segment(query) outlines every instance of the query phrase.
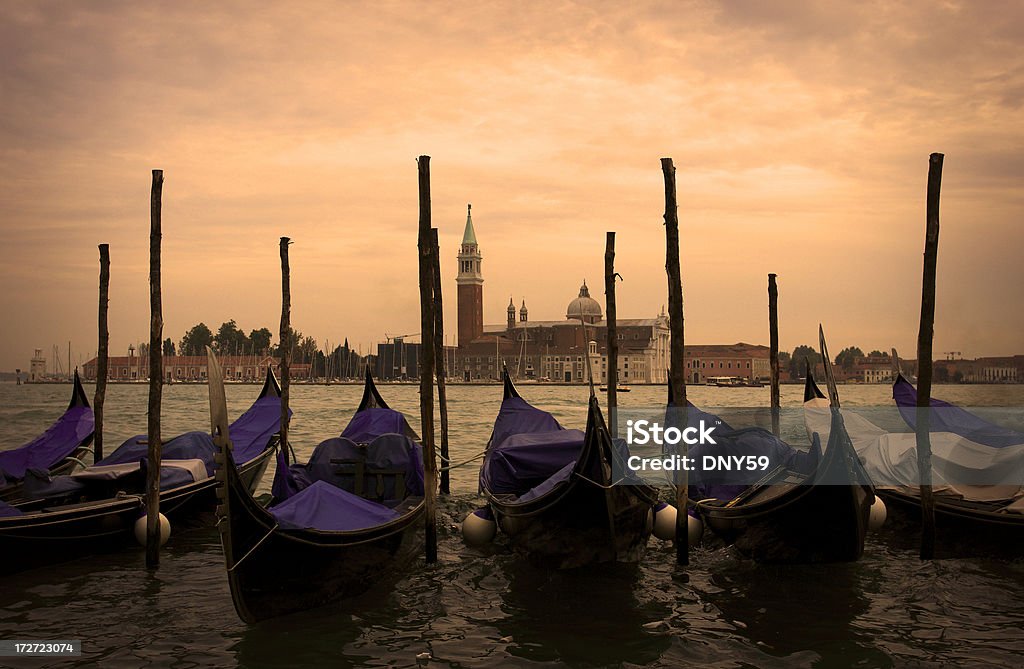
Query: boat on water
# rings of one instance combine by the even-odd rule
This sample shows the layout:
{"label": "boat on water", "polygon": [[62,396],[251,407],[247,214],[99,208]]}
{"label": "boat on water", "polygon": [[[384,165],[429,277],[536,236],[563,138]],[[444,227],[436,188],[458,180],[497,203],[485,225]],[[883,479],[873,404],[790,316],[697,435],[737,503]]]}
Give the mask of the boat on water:
{"label": "boat on water", "polygon": [[[631,392],[631,387],[627,385],[616,385],[616,392],[621,393],[627,393]],[[598,387],[600,392],[608,392],[608,385],[602,385]]]}
{"label": "boat on water", "polygon": [[716,424],[715,444],[700,444],[690,449],[689,456],[701,461],[704,456],[734,458],[766,458],[768,472],[759,474],[752,470],[723,472],[699,470],[691,474],[690,493],[694,511],[707,528],[745,556],[764,563],[804,564],[855,561],[862,555],[872,507],[875,499],[870,480],[865,475],[845,434],[838,411],[833,414],[827,445],[823,452],[819,435],[813,435],[810,452],[799,451],[763,428],[733,428],[719,418],[690,406],[687,422]]}
{"label": "boat on water", "polygon": [[[133,540],[135,523],[145,512],[144,492],[148,459],[146,435],[138,435],[127,440],[108,456],[95,464],[70,474],[51,476],[29,470],[25,478],[22,500],[15,503],[0,502],[0,552],[4,557],[4,574],[117,548]],[[160,509],[174,527],[212,523],[216,503],[214,478],[215,448],[210,433],[196,431],[180,435],[163,443],[160,477]],[[270,369],[259,397],[231,426],[238,464],[234,474],[246,489],[254,490],[267,467],[278,443],[276,436],[280,423],[280,386]]]}
{"label": "boat on water", "polygon": [[[929,440],[932,453],[932,479],[938,547],[943,554],[958,556],[976,554],[1021,555],[1024,542],[1024,434],[992,423],[959,407],[937,399],[931,399]],[[877,492],[903,524],[918,528],[922,517],[915,432],[892,432],[855,413],[843,415],[853,444],[876,486]],[[897,371],[893,385],[893,396],[902,418],[910,429],[916,429],[917,392],[911,383]],[[824,400],[812,377],[808,375],[804,401],[807,430],[820,429],[823,422],[821,406]]]}
{"label": "boat on water", "polygon": [[707,377],[705,385],[710,386],[731,388],[750,387],[763,387],[764,385],[759,379],[750,379],[745,377],[725,376],[715,376],[713,377]]}
{"label": "boat on water", "polygon": [[[362,399],[352,419],[339,436],[326,439],[316,447],[307,463],[289,463],[285,447],[278,451],[271,506],[265,507],[255,500],[234,464],[237,451],[232,429],[218,429],[225,438],[217,439],[220,451],[216,476],[221,504],[217,514],[231,595],[238,616],[247,624],[300,611],[361,593],[380,581],[398,575],[424,544],[416,536],[422,534],[424,507],[423,450],[403,414],[388,407],[375,386],[367,368]],[[214,382],[213,369],[219,381],[219,366],[211,365],[211,408],[216,426],[226,425],[226,409],[217,410],[213,397],[219,384]]]}
{"label": "boat on water", "polygon": [[590,395],[586,431],[563,428],[551,414],[531,406],[520,395],[506,372],[504,376],[503,400],[490,437],[479,476],[481,493],[485,496],[498,527],[508,536],[512,548],[535,564],[562,569],[607,562],[638,562],[642,557],[652,530],[652,509],[658,501],[658,490],[640,481],[613,481],[613,471],[627,471],[625,443],[610,436],[594,393]]}
{"label": "boat on water", "polygon": [[10,504],[22,501],[24,480],[27,470],[45,471],[50,476],[58,476],[71,473],[76,467],[85,466],[83,460],[89,456],[94,435],[94,416],[76,368],[74,375],[71,399],[66,410],[44,433],[20,447],[8,450],[0,450],[0,500]]}

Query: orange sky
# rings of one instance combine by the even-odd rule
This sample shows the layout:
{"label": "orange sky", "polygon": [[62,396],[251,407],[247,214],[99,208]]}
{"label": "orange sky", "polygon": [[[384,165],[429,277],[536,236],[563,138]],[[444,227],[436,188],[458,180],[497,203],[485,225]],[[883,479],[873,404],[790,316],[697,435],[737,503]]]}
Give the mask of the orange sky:
{"label": "orange sky", "polygon": [[73,341],[75,362],[92,356],[96,345],[97,243],[112,244],[111,343],[114,354],[148,338],[147,235],[151,168],[164,168],[164,333],[176,341],[196,321],[215,327],[231,317],[246,331],[280,321],[277,237],[292,236],[293,324],[320,341],[363,343],[418,330],[416,155],[432,155],[433,220],[441,235],[448,333],[455,333],[455,255],[470,201],[484,257],[485,321],[502,323],[509,296],[527,301],[533,319],[561,318],[584,277],[601,297],[605,230],[618,231],[619,316],[652,317],[666,300],[661,156],[677,161],[688,342],[767,342],[766,272],[779,273],[782,348],[816,341],[817,322],[824,323],[831,347],[896,348],[914,358],[918,325],[927,156],[945,152],[935,351],[957,350],[967,356],[1024,353],[1022,190],[1024,150],[1024,8],[1014,3],[776,3],[725,3],[282,3],[257,12],[250,3],[4,2],[0,6],[0,219],[5,249],[0,271],[0,369],[26,368],[33,350]]}

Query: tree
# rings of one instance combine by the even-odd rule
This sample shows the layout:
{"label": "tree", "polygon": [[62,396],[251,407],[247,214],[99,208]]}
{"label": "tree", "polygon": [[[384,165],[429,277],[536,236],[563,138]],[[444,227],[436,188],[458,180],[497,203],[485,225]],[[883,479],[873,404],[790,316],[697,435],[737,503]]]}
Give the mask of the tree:
{"label": "tree", "polygon": [[186,332],[179,345],[179,351],[181,355],[190,356],[200,356],[206,354],[206,346],[212,345],[214,339],[213,334],[208,327],[201,322]]}
{"label": "tree", "polygon": [[870,357],[889,358],[889,354],[885,352],[882,352],[878,350],[873,350],[867,356]]}
{"label": "tree", "polygon": [[237,325],[234,318],[221,325],[214,340],[217,353],[221,355],[225,355],[242,354],[248,344],[248,339],[242,331],[238,329]]}
{"label": "tree", "polygon": [[271,342],[273,336],[271,331],[265,327],[258,330],[251,330],[249,337],[249,343],[253,348],[256,353],[262,353],[269,350]]}
{"label": "tree", "polygon": [[170,357],[176,355],[174,342],[168,337],[163,343],[163,355]]}
{"label": "tree", "polygon": [[788,371],[791,367],[791,356],[788,352],[780,351],[778,355],[779,361],[779,367],[780,371],[784,370]]}
{"label": "tree", "polygon": [[805,372],[807,368],[813,369],[816,364],[821,361],[821,357],[818,353],[812,346],[805,345],[801,345],[796,347],[790,356],[790,372],[791,378],[795,379],[801,377]]}
{"label": "tree", "polygon": [[835,364],[847,371],[851,370],[857,358],[861,358],[864,357],[863,351],[858,347],[847,347],[838,353],[835,358]]}

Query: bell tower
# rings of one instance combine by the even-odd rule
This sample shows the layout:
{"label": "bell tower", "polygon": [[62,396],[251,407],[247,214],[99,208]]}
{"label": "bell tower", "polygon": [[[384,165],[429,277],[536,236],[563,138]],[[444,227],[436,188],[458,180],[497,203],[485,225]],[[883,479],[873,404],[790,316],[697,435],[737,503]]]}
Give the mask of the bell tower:
{"label": "bell tower", "polygon": [[467,219],[463,238],[458,256],[459,268],[457,279],[458,345],[463,346],[483,335],[483,280],[481,267],[482,259],[471,216],[471,203],[467,207]]}

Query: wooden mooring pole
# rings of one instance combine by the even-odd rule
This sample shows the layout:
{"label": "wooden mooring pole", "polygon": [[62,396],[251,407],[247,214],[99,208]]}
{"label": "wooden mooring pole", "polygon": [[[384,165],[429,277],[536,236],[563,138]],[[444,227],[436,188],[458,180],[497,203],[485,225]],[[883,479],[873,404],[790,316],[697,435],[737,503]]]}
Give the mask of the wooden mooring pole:
{"label": "wooden mooring pole", "polygon": [[[668,292],[670,331],[670,356],[669,383],[676,415],[682,416],[684,426],[688,418],[686,393],[683,300],[680,266],[678,216],[676,194],[675,169],[671,158],[661,158],[664,179],[665,193],[666,269],[668,280]],[[684,566],[689,565],[688,544],[688,510],[687,471],[677,471],[676,492],[676,540],[677,564]],[[685,458],[689,455],[685,442],[680,441],[680,456]]]}
{"label": "wooden mooring pole", "polygon": [[431,214],[429,156],[423,155],[418,158],[419,212],[418,249],[419,253],[419,281],[421,312],[420,383],[421,434],[425,467],[425,504],[426,518],[425,537],[426,563],[434,563],[437,559],[437,537],[436,520],[437,472],[433,417],[433,393],[435,337],[434,294],[434,257],[431,233]]}
{"label": "wooden mooring pole", "polygon": [[450,494],[450,462],[448,436],[448,419],[446,393],[446,358],[444,348],[443,306],[438,233],[437,228],[431,228],[431,237],[433,261],[433,278],[434,342],[434,355],[440,419],[440,460],[442,468],[440,478],[440,492],[446,495]]}
{"label": "wooden mooring pole", "polygon": [[281,265],[282,287],[282,304],[279,340],[281,383],[281,391],[280,447],[287,463],[289,459],[288,431],[289,425],[289,408],[290,366],[292,346],[290,320],[290,275],[289,252],[290,238],[281,236],[279,245]]}
{"label": "wooden mooring pole", "polygon": [[607,392],[608,426],[612,437],[618,437],[617,424],[617,365],[618,355],[617,332],[617,313],[615,287],[616,274],[614,269],[615,247],[615,231],[607,231],[606,236],[605,265],[605,277],[607,340]]}
{"label": "wooden mooring pole", "polygon": [[943,154],[934,153],[930,154],[927,187],[926,223],[920,324],[918,342],[918,371],[916,440],[922,514],[922,530],[920,556],[923,561],[934,558],[935,544],[935,520],[931,470],[930,423],[930,407],[933,360],[933,345],[938,242],[939,236],[939,207]]}
{"label": "wooden mooring pole", "polygon": [[109,294],[109,275],[110,261],[108,244],[99,244],[100,264],[98,318],[98,341],[96,386],[94,400],[94,463],[103,459],[103,426],[104,406],[108,372],[109,348],[108,314]]}
{"label": "wooden mooring pole", "polygon": [[773,273],[768,273],[768,282],[770,340],[770,365],[771,369],[770,392],[772,432],[776,436],[780,436],[780,405],[779,364],[778,304],[778,290],[776,281],[777,275]]}
{"label": "wooden mooring pole", "polygon": [[162,368],[162,325],[161,266],[161,219],[163,170],[152,170],[151,202],[150,259],[150,294],[151,320],[149,352],[148,454],[146,492],[147,529],[146,536],[146,565],[153,570],[159,566],[160,532],[159,489],[162,447],[160,426],[161,416],[163,375]]}

